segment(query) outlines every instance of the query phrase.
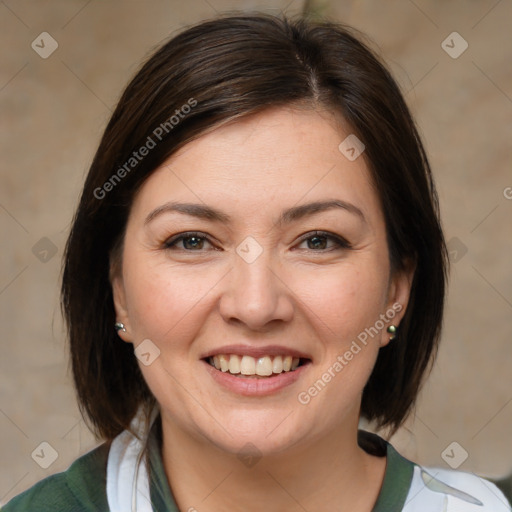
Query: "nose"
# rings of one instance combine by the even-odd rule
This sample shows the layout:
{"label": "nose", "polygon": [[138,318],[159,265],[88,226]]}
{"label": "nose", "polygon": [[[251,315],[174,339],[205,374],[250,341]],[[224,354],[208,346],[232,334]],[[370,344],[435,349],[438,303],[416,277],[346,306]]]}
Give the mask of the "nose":
{"label": "nose", "polygon": [[272,258],[269,251],[264,250],[255,261],[249,262],[235,253],[233,269],[225,276],[224,283],[225,288],[220,299],[220,313],[227,322],[237,321],[245,325],[252,330],[265,330],[271,322],[278,320],[288,322],[292,319],[294,311],[293,294],[285,278],[281,265]]}

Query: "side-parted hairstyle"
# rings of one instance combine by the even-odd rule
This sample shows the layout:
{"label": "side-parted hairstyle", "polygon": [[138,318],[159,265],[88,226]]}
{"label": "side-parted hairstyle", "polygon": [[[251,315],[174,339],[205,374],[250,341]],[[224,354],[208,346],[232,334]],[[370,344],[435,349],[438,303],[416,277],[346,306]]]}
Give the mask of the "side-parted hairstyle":
{"label": "side-parted hairstyle", "polygon": [[381,202],[387,230],[390,264],[393,272],[416,264],[409,303],[395,340],[382,349],[362,396],[361,415],[378,426],[394,432],[410,414],[425,376],[435,357],[441,330],[448,264],[446,247],[439,219],[438,199],[425,151],[410,113],[392,76],[355,30],[334,22],[253,14],[228,15],[202,22],[179,33],[156,50],[126,87],[105,130],[86,179],[65,251],[62,281],[61,301],[69,338],[72,371],[81,412],[96,436],[109,441],[128,427],[140,404],[149,412],[156,403],[140,372],[132,344],[122,342],[113,327],[116,320],[110,278],[111,265],[119,264],[126,224],[134,196],[151,173],[182,146],[221,124],[272,108],[284,106],[326,110],[341,115],[351,130],[365,145],[364,157]]}

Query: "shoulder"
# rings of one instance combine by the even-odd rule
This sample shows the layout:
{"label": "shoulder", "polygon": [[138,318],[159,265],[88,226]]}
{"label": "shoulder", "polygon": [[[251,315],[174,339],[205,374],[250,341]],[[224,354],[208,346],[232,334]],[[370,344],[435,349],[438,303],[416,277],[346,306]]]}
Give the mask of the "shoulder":
{"label": "shoulder", "polygon": [[109,512],[106,495],[106,468],[108,456],[109,445],[104,443],[76,460],[66,471],[45,478],[27,490],[12,499],[2,508],[0,512]]}
{"label": "shoulder", "polygon": [[428,507],[424,510],[438,510],[435,506],[440,505],[439,509],[449,512],[457,512],[461,511],[468,512],[511,512],[510,505],[500,489],[493,483],[472,473],[433,467],[423,467],[415,465],[413,478],[407,502],[411,507],[404,507],[404,512],[424,509],[417,508],[418,500]]}

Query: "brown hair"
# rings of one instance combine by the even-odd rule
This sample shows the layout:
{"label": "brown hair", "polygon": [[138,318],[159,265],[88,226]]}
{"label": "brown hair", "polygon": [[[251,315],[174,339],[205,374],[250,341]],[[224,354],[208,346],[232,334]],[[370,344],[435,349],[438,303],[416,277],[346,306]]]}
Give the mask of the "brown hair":
{"label": "brown hair", "polygon": [[[126,88],[106,128],[88,174],[65,250],[62,286],[62,308],[67,323],[74,381],[81,411],[97,436],[109,440],[127,428],[141,403],[149,410],[155,401],[140,372],[131,344],[121,342],[114,329],[115,316],[109,270],[113,248],[121,248],[130,207],[138,190],[151,173],[180,147],[221,123],[277,106],[307,104],[339,113],[366,147],[364,155],[381,201],[386,224],[392,270],[403,268],[407,261],[416,263],[409,304],[395,341],[382,349],[362,397],[361,414],[381,427],[399,428],[414,404],[424,376],[434,358],[441,330],[447,267],[446,248],[439,220],[438,200],[424,148],[399,88],[385,67],[354,30],[337,23],[257,14],[220,17],[188,28],[165,43],[145,63]],[[134,153],[151,139],[155,144],[143,157],[134,159]]]}

